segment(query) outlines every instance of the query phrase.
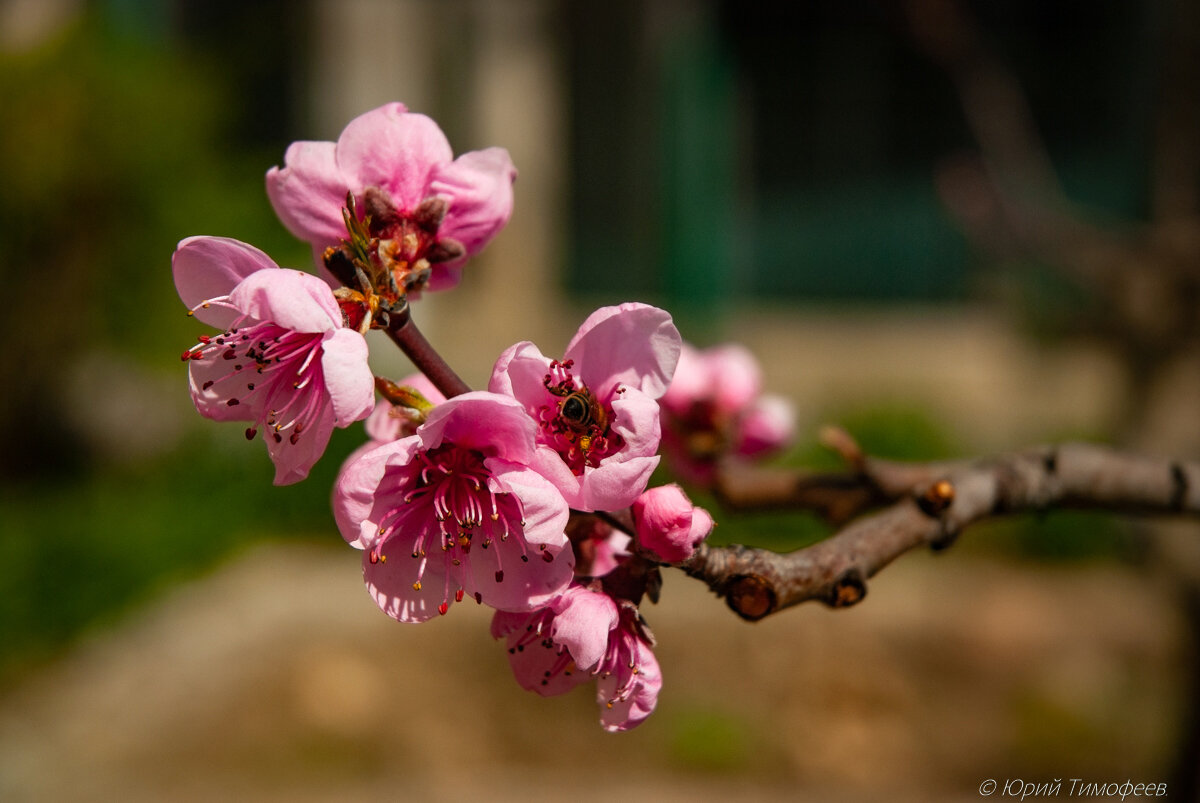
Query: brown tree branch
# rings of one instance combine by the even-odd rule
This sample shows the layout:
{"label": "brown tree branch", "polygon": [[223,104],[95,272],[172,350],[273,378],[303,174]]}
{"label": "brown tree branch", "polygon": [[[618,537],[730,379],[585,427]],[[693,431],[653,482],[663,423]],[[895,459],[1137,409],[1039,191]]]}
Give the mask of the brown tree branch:
{"label": "brown tree branch", "polygon": [[[841,489],[826,477],[821,486],[829,498],[856,493],[887,502],[889,507],[856,520],[823,542],[786,554],[742,546],[712,547],[702,544],[694,556],[678,566],[688,574],[704,581],[742,617],[752,621],[807,600],[820,600],[835,608],[858,603],[866,594],[866,580],[903,553],[922,545],[940,549],[950,545],[966,526],[996,516],[1056,508],[1091,509],[1149,515],[1200,515],[1200,463],[1143,457],[1088,444],[1074,443],[1023,451],[970,462],[909,464],[863,458]],[[770,498],[764,493],[753,499],[754,504],[783,505],[796,501],[796,487],[812,483],[814,475],[796,474],[790,487],[781,473],[773,486],[779,497]]]}

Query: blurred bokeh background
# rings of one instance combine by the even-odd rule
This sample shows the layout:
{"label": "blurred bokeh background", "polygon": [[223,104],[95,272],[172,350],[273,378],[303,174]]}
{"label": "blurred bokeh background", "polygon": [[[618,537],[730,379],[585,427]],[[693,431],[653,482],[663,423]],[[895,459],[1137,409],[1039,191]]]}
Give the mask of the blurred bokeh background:
{"label": "blurred bokeh background", "polygon": [[[276,489],[264,449],[194,414],[178,357],[198,333],[176,299],[168,266],[177,241],[198,233],[252,241],[284,265],[305,267],[310,255],[272,216],[262,177],[294,139],[333,139],[353,116],[393,99],[436,118],[457,150],[507,146],[520,172],[514,217],[453,292],[420,301],[416,321],[467,381],[481,387],[498,352],[524,338],[555,354],[594,306],[635,299],[667,306],[687,339],[703,346],[736,339],[760,356],[767,388],[795,400],[801,437],[785,462],[829,467],[814,438],[821,423],[842,423],[873,453],[915,459],[970,455],[1077,437],[1193,460],[1200,452],[1200,11],[1188,0],[850,0],[295,0],[0,0],[0,289],[7,301],[0,332],[0,800],[121,799],[600,799],[627,792],[663,799],[974,799],[983,779],[1170,782],[1177,799],[1191,799],[1200,749],[1198,527],[1058,512],[978,527],[945,556],[911,555],[879,576],[863,606],[837,614],[810,605],[750,627],[681,575],[668,576],[661,604],[645,612],[660,638],[665,685],[656,715],[630,735],[601,734],[589,691],[546,701],[518,690],[482,613],[464,610],[420,629],[395,625],[362,592],[358,555],[341,544],[327,507],[339,460],[362,440],[357,428],[339,433],[309,481]],[[718,538],[790,549],[827,532],[809,517],[774,514],[734,519],[719,513]],[[382,339],[371,355],[377,372],[399,378],[408,366]]]}

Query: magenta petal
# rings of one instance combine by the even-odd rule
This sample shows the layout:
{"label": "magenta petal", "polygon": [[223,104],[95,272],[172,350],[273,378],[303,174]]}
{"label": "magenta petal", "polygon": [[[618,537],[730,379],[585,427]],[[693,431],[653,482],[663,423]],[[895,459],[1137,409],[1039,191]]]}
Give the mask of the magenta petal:
{"label": "magenta petal", "polygon": [[377,186],[387,191],[399,211],[411,211],[427,196],[431,170],[438,164],[451,162],[452,150],[442,131],[432,119],[420,114],[408,113],[402,103],[391,103],[361,115],[350,122],[340,136],[336,146],[337,167],[349,178],[357,192],[369,186]]}
{"label": "magenta petal", "polygon": [[569,589],[550,604],[556,615],[551,624],[551,635],[554,641],[568,648],[578,668],[585,671],[592,671],[605,655],[608,648],[610,633],[616,626],[618,619],[617,606],[607,594],[593,592],[577,586]]}
{"label": "magenta petal", "polygon": [[257,320],[273,322],[284,328],[303,333],[325,332],[342,326],[341,311],[328,285],[313,275],[290,269],[281,269],[273,271],[259,271],[241,282],[230,294],[230,302],[248,316]]}
{"label": "magenta petal", "polygon": [[654,398],[661,396],[669,384],[679,357],[681,338],[669,314],[663,310],[641,303],[626,303],[618,306],[598,309],[586,319],[566,349],[565,358],[573,360],[583,381],[596,392],[607,393],[616,384],[635,388]]}
{"label": "magenta petal", "polygon": [[350,188],[346,176],[339,170],[336,160],[334,142],[299,141],[291,144],[285,154],[284,168],[271,167],[266,176],[267,192],[276,214],[292,234],[301,239],[313,242],[317,251],[317,264],[321,264],[320,253],[327,246],[336,244],[346,233],[341,211],[345,205],[347,192]]}
{"label": "magenta petal", "polygon": [[[196,236],[181,240],[172,258],[172,269],[177,290],[184,304],[189,308],[195,308],[203,302],[229,295],[239,283],[254,273],[269,268],[274,269],[278,267],[274,261],[258,248],[231,238],[205,236]],[[236,311],[223,306],[195,309],[195,317],[208,325],[226,330],[240,314]]]}
{"label": "magenta petal", "polygon": [[367,417],[374,407],[374,378],[368,363],[368,350],[365,338],[357,331],[343,328],[326,334],[323,341],[322,368],[325,385],[331,401],[336,427],[346,427],[351,423]]}
{"label": "magenta petal", "polygon": [[447,197],[450,201],[449,209],[438,232],[439,237],[454,239],[464,246],[468,254],[478,253],[508,221],[513,211],[513,184],[517,174],[507,150],[494,147],[464,154],[451,163],[437,166],[433,171],[429,192]]}

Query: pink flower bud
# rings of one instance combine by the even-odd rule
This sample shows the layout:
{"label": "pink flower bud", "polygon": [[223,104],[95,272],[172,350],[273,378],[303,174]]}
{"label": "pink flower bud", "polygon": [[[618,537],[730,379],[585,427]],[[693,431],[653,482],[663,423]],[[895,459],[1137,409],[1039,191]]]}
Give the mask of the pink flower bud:
{"label": "pink flower bud", "polygon": [[643,493],[631,506],[639,543],[665,563],[679,563],[694,554],[696,545],[703,541],[713,529],[714,523],[709,513],[703,509],[694,506],[680,487],[676,483],[652,488]]}

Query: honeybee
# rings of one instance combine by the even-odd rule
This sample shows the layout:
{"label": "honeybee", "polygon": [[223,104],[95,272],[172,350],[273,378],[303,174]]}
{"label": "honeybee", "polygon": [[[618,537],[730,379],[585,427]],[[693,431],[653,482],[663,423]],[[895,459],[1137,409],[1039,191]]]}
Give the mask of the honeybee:
{"label": "honeybee", "polygon": [[559,417],[565,429],[576,434],[579,446],[585,451],[591,448],[592,441],[606,431],[608,427],[607,413],[603,407],[586,388],[571,390],[555,386],[548,386],[549,390],[555,395],[564,397],[558,404]]}

